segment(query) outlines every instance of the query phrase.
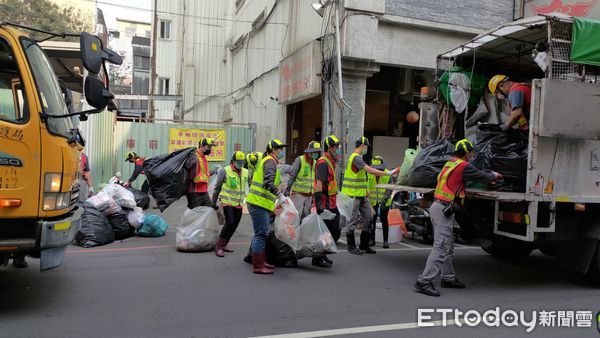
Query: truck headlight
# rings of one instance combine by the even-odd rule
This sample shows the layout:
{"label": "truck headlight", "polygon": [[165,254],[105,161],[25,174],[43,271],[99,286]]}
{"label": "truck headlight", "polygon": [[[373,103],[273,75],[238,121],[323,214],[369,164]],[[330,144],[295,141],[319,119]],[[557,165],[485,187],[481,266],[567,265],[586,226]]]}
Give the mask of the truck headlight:
{"label": "truck headlight", "polygon": [[64,209],[69,207],[70,201],[70,191],[65,193],[45,193],[43,203],[43,210],[46,211],[59,210]]}
{"label": "truck headlight", "polygon": [[49,193],[56,193],[60,192],[61,188],[62,174],[60,173],[46,173],[45,175],[44,186],[44,192]]}

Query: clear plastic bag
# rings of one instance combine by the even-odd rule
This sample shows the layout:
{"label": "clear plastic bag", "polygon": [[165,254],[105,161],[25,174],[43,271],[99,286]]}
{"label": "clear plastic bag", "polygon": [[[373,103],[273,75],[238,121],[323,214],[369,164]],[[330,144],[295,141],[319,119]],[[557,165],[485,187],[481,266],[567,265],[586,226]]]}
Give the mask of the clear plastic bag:
{"label": "clear plastic bag", "polygon": [[291,198],[287,197],[278,202],[277,210],[276,211],[277,215],[274,222],[274,230],[276,238],[288,245],[295,251],[298,249],[298,232],[300,225],[300,218],[298,213]]}
{"label": "clear plastic bag", "polygon": [[133,193],[125,188],[119,185],[115,184],[110,184],[101,191],[106,194],[112,198],[117,204],[123,208],[132,209],[137,206],[135,198]]}
{"label": "clear plastic bag", "polygon": [[192,210],[187,209],[182,217],[176,233],[176,245],[178,251],[187,252],[201,252],[214,250],[219,230],[219,226],[216,212],[212,207],[200,206]]}
{"label": "clear plastic bag", "polygon": [[299,250],[297,250],[297,257],[311,257],[320,256],[337,252],[337,247],[333,237],[322,219],[316,213],[312,213],[304,218],[301,226],[300,227]]}
{"label": "clear plastic bag", "polygon": [[353,208],[354,202],[354,198],[352,198],[342,193],[338,193],[337,196],[337,206],[340,213],[343,216],[347,219],[351,219]]}
{"label": "clear plastic bag", "polygon": [[144,220],[144,216],[143,209],[139,207],[135,207],[132,212],[131,210],[127,215],[128,220],[131,226],[137,229],[143,224]]}
{"label": "clear plastic bag", "polygon": [[100,192],[93,196],[87,199],[86,202],[92,205],[93,207],[102,212],[106,215],[112,215],[122,211],[122,208],[115,202],[113,198],[104,191],[100,191]]}

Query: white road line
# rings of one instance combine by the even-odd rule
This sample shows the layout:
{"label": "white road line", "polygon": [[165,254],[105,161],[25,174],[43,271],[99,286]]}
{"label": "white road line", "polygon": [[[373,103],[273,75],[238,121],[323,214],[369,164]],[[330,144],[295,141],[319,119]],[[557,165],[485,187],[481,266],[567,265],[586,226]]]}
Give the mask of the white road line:
{"label": "white road line", "polygon": [[415,249],[419,248],[418,247],[404,243],[405,242],[398,242],[398,244],[400,244],[409,248]]}
{"label": "white road line", "polygon": [[[253,337],[251,338],[303,338],[320,337],[366,333],[402,330],[406,329],[425,328],[418,326],[418,323],[414,322],[412,323],[403,323],[384,325],[369,326],[337,329],[316,331],[282,334],[265,336]],[[428,324],[433,324],[433,326],[440,326],[444,323],[441,320],[439,321],[428,322]],[[449,325],[455,325],[454,320],[449,320],[444,324]]]}

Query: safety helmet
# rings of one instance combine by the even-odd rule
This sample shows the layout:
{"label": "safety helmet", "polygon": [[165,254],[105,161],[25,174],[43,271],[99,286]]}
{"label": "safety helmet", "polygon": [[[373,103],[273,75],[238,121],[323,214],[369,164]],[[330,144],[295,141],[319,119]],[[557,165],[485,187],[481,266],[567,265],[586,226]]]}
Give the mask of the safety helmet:
{"label": "safety helmet", "polygon": [[325,142],[325,144],[328,148],[333,146],[338,145],[340,144],[340,140],[334,135],[329,135],[331,136],[326,137]]}
{"label": "safety helmet", "polygon": [[311,141],[310,143],[309,141],[308,147],[303,151],[306,153],[313,153],[320,152],[321,150],[321,146],[320,142],[316,141]]}
{"label": "safety helmet", "polygon": [[455,146],[455,153],[460,153],[464,152],[465,155],[474,149],[473,145],[470,140],[466,139],[461,139],[463,140],[458,141]]}
{"label": "safety helmet", "polygon": [[139,157],[138,156],[134,151],[128,151],[125,155],[125,162],[132,160],[134,160]]}
{"label": "safety helmet", "polygon": [[244,161],[246,157],[246,155],[241,151],[235,151],[232,156],[231,161]]}
{"label": "safety helmet", "polygon": [[508,80],[508,77],[505,75],[500,74],[493,76],[488,83],[488,88],[490,91],[490,93],[495,94],[497,89],[498,84],[499,84],[504,81]]}
{"label": "safety helmet", "polygon": [[376,168],[374,169],[382,170],[385,168],[385,164],[384,160],[382,156],[374,156],[372,160],[371,161],[371,167]]}
{"label": "safety helmet", "polygon": [[253,168],[262,157],[262,152],[254,151],[256,152],[248,153],[246,156],[246,160],[249,168]]}
{"label": "safety helmet", "polygon": [[369,141],[366,137],[362,136],[355,142],[356,148],[357,148],[362,145],[365,145],[369,147],[371,146]]}
{"label": "safety helmet", "polygon": [[267,145],[267,151],[271,151],[275,149],[286,147],[286,146],[288,146],[278,139],[273,139],[269,141]]}
{"label": "safety helmet", "polygon": [[210,138],[202,138],[199,143],[199,146],[216,146],[214,139]]}

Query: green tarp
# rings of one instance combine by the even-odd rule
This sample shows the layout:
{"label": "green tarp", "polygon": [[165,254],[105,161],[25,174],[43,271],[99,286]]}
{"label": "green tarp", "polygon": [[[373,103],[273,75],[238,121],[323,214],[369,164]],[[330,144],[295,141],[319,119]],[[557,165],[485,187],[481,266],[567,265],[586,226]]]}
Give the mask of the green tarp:
{"label": "green tarp", "polygon": [[577,63],[598,66],[600,66],[600,21],[575,17],[572,32],[572,45],[570,58],[572,62]]}

